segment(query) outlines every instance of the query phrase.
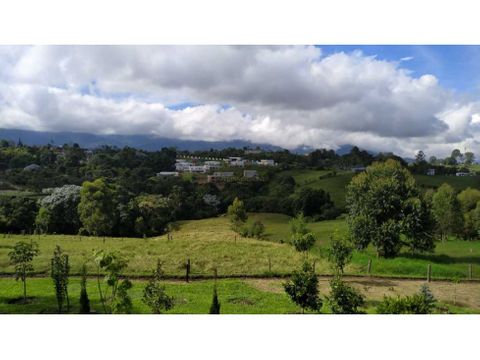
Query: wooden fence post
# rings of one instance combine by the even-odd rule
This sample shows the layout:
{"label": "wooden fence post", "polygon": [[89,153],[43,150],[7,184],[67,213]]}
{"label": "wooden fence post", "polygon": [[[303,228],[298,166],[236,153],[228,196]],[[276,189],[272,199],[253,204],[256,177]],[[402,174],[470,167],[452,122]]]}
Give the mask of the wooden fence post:
{"label": "wooden fence post", "polygon": [[427,269],[427,282],[430,282],[431,280],[431,264],[428,264]]}
{"label": "wooden fence post", "polygon": [[369,259],[367,267],[367,272],[369,276],[371,273],[371,269],[372,261],[373,260]]}
{"label": "wooden fence post", "polygon": [[269,256],[268,260],[269,272],[271,272],[271,259]]}
{"label": "wooden fence post", "polygon": [[473,277],[473,268],[472,264],[469,264],[469,279],[471,280]]}
{"label": "wooden fence post", "polygon": [[190,259],[187,259],[186,268],[186,275],[185,279],[187,283],[189,282],[190,270],[191,266]]}

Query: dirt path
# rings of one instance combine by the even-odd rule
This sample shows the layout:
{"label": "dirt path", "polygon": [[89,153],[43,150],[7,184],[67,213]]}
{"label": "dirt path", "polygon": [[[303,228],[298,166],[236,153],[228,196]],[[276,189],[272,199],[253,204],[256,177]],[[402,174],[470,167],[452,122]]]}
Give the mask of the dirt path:
{"label": "dirt path", "polygon": [[[381,301],[383,296],[410,295],[418,291],[421,285],[427,283],[423,280],[418,280],[374,277],[370,278],[348,277],[348,276],[343,279],[348,282],[364,294],[367,299],[373,301]],[[467,281],[458,283],[447,281],[431,281],[428,285],[434,296],[441,302],[462,307],[466,307],[480,310],[480,283]],[[276,279],[249,279],[245,282],[262,291],[277,293],[284,292],[282,284],[284,280]],[[319,280],[320,288],[320,294],[326,294],[329,292],[329,278],[323,277]]]}

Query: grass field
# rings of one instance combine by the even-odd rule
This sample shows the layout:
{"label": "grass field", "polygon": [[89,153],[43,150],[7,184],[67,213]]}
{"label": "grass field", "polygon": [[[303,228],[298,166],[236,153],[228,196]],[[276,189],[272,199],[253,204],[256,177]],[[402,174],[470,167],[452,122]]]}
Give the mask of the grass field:
{"label": "grass field", "polygon": [[[147,239],[123,238],[104,238],[54,235],[42,236],[0,235],[0,272],[13,274],[13,269],[8,262],[8,253],[11,247],[16,241],[33,239],[39,243],[41,254],[33,263],[37,272],[47,273],[54,248],[58,244],[69,254],[73,274],[78,273],[82,264],[87,261],[90,273],[96,271],[91,260],[94,249],[104,249],[118,251],[130,260],[126,273],[130,275],[150,275],[158,259],[162,260],[165,273],[170,276],[182,276],[187,258],[191,260],[193,276],[212,275],[216,266],[219,276],[251,276],[288,275],[302,262],[303,256],[296,252],[289,243],[290,235],[289,218],[284,214],[250,214],[249,221],[260,220],[265,224],[266,234],[263,240],[247,239],[237,236],[231,231],[227,217],[181,222],[179,230],[173,234],[173,240],[168,241],[166,236]],[[396,259],[377,258],[375,250],[371,247],[362,252],[355,252],[351,263],[346,269],[346,273],[354,275],[366,275],[368,261],[372,261],[371,274],[380,276],[425,278],[428,264],[432,267],[433,278],[464,279],[469,276],[469,265],[473,265],[473,276],[480,279],[480,241],[465,241],[452,238],[445,242],[437,244],[435,254],[415,255],[403,251]],[[347,230],[345,220],[315,222],[308,225],[317,236],[317,243],[308,255],[309,259],[316,261],[316,269],[319,274],[330,274],[331,270],[325,258],[331,234],[336,229],[343,233]]]}
{"label": "grass field", "polygon": [[[217,281],[218,294],[221,305],[221,313],[228,314],[286,314],[299,313],[300,309],[290,301],[283,289],[283,280],[273,279],[248,279],[242,280],[226,279]],[[0,279],[0,313],[50,314],[58,312],[51,278],[42,278],[28,279],[27,284],[29,302],[25,304],[19,304],[14,301],[20,298],[22,293],[21,283],[9,278]],[[214,280],[202,280],[189,283],[166,281],[166,289],[168,294],[174,297],[175,307],[167,313],[174,314],[208,314],[213,292]],[[458,313],[480,313],[480,283],[463,283],[455,284],[443,282],[433,282],[428,285],[439,302],[439,312]],[[370,279],[346,279],[366,297],[367,303],[362,309],[365,313],[375,313],[375,308],[384,295],[391,296],[410,294],[417,292],[422,282],[417,281]],[[150,313],[149,309],[141,301],[145,281],[133,281],[133,287],[130,292],[132,300],[134,313]],[[69,285],[70,313],[79,313],[79,297],[80,287],[78,278],[72,278]],[[87,288],[92,310],[98,313],[102,313],[102,308],[95,279],[88,279]],[[328,279],[321,278],[319,286],[320,294],[323,299],[328,294],[329,290]],[[325,300],[321,313],[331,313]]]}
{"label": "grass field", "polygon": [[293,249],[290,245],[273,242],[242,238],[230,230],[228,218],[224,217],[210,219],[180,222],[180,230],[173,234],[173,240],[167,240],[167,236],[146,239],[134,238],[105,238],[105,243],[101,237],[86,237],[62,235],[30,236],[14,235],[10,236],[0,235],[0,271],[10,273],[14,270],[8,263],[8,253],[12,245],[17,241],[22,240],[26,241],[35,240],[40,245],[40,254],[33,262],[36,272],[47,272],[50,265],[50,259],[57,244],[69,254],[73,273],[79,273],[82,263],[87,262],[90,272],[95,270],[91,261],[94,250],[104,249],[118,251],[130,260],[126,273],[134,275],[149,275],[155,267],[158,258],[163,262],[164,271],[168,274],[179,276],[185,273],[183,266],[187,260],[191,260],[191,270],[193,275],[212,275],[216,266],[219,275],[263,275],[270,271],[278,275],[289,273],[302,262],[302,256]]}

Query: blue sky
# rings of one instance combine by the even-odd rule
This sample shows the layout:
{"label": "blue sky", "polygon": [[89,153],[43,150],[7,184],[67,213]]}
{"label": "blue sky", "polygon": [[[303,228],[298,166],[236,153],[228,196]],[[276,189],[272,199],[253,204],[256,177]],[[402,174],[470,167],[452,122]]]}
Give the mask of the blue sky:
{"label": "blue sky", "polygon": [[318,45],[326,54],[330,54],[341,51],[348,52],[359,50],[367,56],[377,56],[378,59],[392,61],[397,61],[404,59],[409,61],[402,61],[402,67],[406,68],[412,71],[412,76],[418,76],[427,73],[433,74],[439,79],[439,83],[443,86],[459,92],[465,92],[478,95],[480,92],[480,46],[446,45]]}

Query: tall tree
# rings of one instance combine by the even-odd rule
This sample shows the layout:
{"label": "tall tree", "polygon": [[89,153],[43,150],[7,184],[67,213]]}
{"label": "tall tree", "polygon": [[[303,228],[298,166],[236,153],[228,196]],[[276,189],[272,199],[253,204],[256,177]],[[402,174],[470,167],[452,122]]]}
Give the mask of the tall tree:
{"label": "tall tree", "polygon": [[432,210],[436,223],[437,230],[442,240],[446,239],[447,235],[456,235],[460,234],[463,226],[463,221],[460,202],[459,202],[454,188],[450,185],[445,183],[446,184],[441,185],[433,196],[432,201]]}
{"label": "tall tree", "polygon": [[426,161],[426,157],[423,151],[421,150],[420,150],[416,153],[415,158],[415,160],[417,164],[418,164],[422,163]]}
{"label": "tall tree", "polygon": [[26,281],[28,274],[34,270],[32,263],[34,257],[38,256],[39,252],[38,245],[36,242],[32,242],[28,243],[22,241],[16,243],[13,247],[13,249],[9,252],[10,264],[15,267],[16,276],[16,280],[20,279],[23,284],[23,290],[24,302],[28,301],[27,300],[27,294]]}
{"label": "tall tree", "polygon": [[80,202],[78,206],[79,215],[85,231],[90,234],[98,236],[107,235],[111,235],[115,224],[115,208],[113,200],[114,191],[112,187],[106,183],[103,179],[98,179],[92,182],[87,181],[83,183],[80,193]]}
{"label": "tall tree", "polygon": [[[382,163],[377,162],[368,167],[366,171],[354,177],[347,188],[347,203],[348,213],[347,220],[351,238],[358,249],[365,249],[371,242],[375,246],[379,255],[388,258],[397,256],[403,245],[410,245],[418,241],[424,241],[429,238],[425,232],[425,222],[428,218],[419,208],[428,212],[428,204],[422,204],[425,200],[421,198],[419,190],[412,175],[397,161],[390,159]],[[419,250],[426,247],[418,246]],[[412,226],[413,222],[417,226]]]}
{"label": "tall tree", "polygon": [[232,229],[237,232],[244,226],[248,218],[245,206],[243,201],[242,201],[237,198],[235,198],[232,204],[228,208],[228,215],[230,219],[232,225]]}
{"label": "tall tree", "polygon": [[475,156],[473,152],[465,152],[464,156],[465,160],[465,164],[470,165],[475,161]]}

